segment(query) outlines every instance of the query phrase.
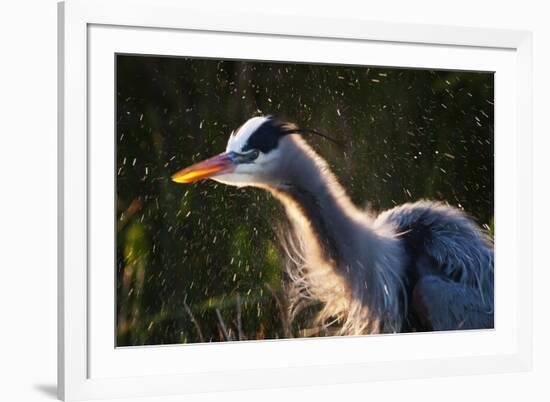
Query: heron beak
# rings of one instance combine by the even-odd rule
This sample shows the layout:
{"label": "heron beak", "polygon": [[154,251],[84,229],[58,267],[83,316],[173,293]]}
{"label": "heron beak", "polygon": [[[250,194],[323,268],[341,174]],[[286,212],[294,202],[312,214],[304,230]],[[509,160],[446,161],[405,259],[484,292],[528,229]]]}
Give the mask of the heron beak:
{"label": "heron beak", "polygon": [[232,153],[223,153],[180,170],[171,177],[172,181],[179,183],[191,183],[199,180],[206,179],[222,174],[229,173],[234,171],[236,164],[232,157]]}

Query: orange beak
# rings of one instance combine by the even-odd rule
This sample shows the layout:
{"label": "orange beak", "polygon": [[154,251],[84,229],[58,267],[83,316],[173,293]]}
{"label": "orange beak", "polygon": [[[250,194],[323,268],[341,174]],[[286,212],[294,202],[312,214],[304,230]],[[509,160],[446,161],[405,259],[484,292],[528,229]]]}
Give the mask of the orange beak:
{"label": "orange beak", "polygon": [[222,174],[233,172],[236,165],[233,153],[223,153],[183,169],[172,175],[171,179],[177,183],[191,183],[196,181],[210,178]]}

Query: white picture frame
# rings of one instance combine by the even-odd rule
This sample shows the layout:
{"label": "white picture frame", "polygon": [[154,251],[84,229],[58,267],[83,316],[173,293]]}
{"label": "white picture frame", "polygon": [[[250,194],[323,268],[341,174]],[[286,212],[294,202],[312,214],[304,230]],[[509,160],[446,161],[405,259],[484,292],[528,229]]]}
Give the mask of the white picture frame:
{"label": "white picture frame", "polygon": [[[531,246],[532,242],[531,187],[531,66],[532,38],[530,32],[351,20],[323,20],[305,16],[285,15],[285,24],[280,23],[281,16],[256,13],[217,14],[198,5],[190,6],[176,0],[138,1],[116,0],[69,0],[59,4],[59,267],[58,396],[65,400],[153,396],[186,393],[452,375],[530,370],[532,358],[531,323]],[[191,345],[115,349],[113,331],[113,273],[91,268],[112,254],[110,233],[113,185],[103,179],[113,172],[108,156],[114,139],[112,112],[114,55],[120,52],[171,55],[204,56],[360,64],[495,71],[495,118],[496,314],[495,330],[319,339]],[[452,354],[446,347],[453,343]]]}

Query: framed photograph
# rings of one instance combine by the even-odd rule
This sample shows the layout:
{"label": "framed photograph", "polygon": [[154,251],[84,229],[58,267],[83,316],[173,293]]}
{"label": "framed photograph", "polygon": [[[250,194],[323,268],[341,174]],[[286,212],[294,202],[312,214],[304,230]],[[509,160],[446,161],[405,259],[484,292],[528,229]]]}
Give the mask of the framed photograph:
{"label": "framed photograph", "polygon": [[70,0],[59,4],[59,397],[66,400],[144,396],[526,370],[531,368],[531,34],[527,32],[345,20],[331,20],[289,15],[281,26],[279,16],[254,14],[220,15],[169,0],[135,2]]}

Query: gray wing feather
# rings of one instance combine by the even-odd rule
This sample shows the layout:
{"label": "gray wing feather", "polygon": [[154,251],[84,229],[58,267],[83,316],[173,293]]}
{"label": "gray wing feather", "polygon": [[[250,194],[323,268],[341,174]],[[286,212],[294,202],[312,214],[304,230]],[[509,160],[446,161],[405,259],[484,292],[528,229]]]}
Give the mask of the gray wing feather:
{"label": "gray wing feather", "polygon": [[409,244],[413,268],[417,277],[414,292],[417,300],[412,300],[412,304],[417,303],[425,313],[424,319],[430,320],[433,327],[449,329],[457,329],[469,327],[486,328],[493,326],[494,284],[493,243],[490,239],[469,217],[460,210],[438,202],[422,201],[415,203],[405,204],[385,212],[376,219],[392,225],[398,234]]}
{"label": "gray wing feather", "polygon": [[413,291],[411,305],[424,329],[437,331],[442,330],[494,328],[494,318],[492,310],[487,310],[487,305],[480,300],[477,290],[449,280],[445,280],[439,277],[428,275],[419,280]]}

